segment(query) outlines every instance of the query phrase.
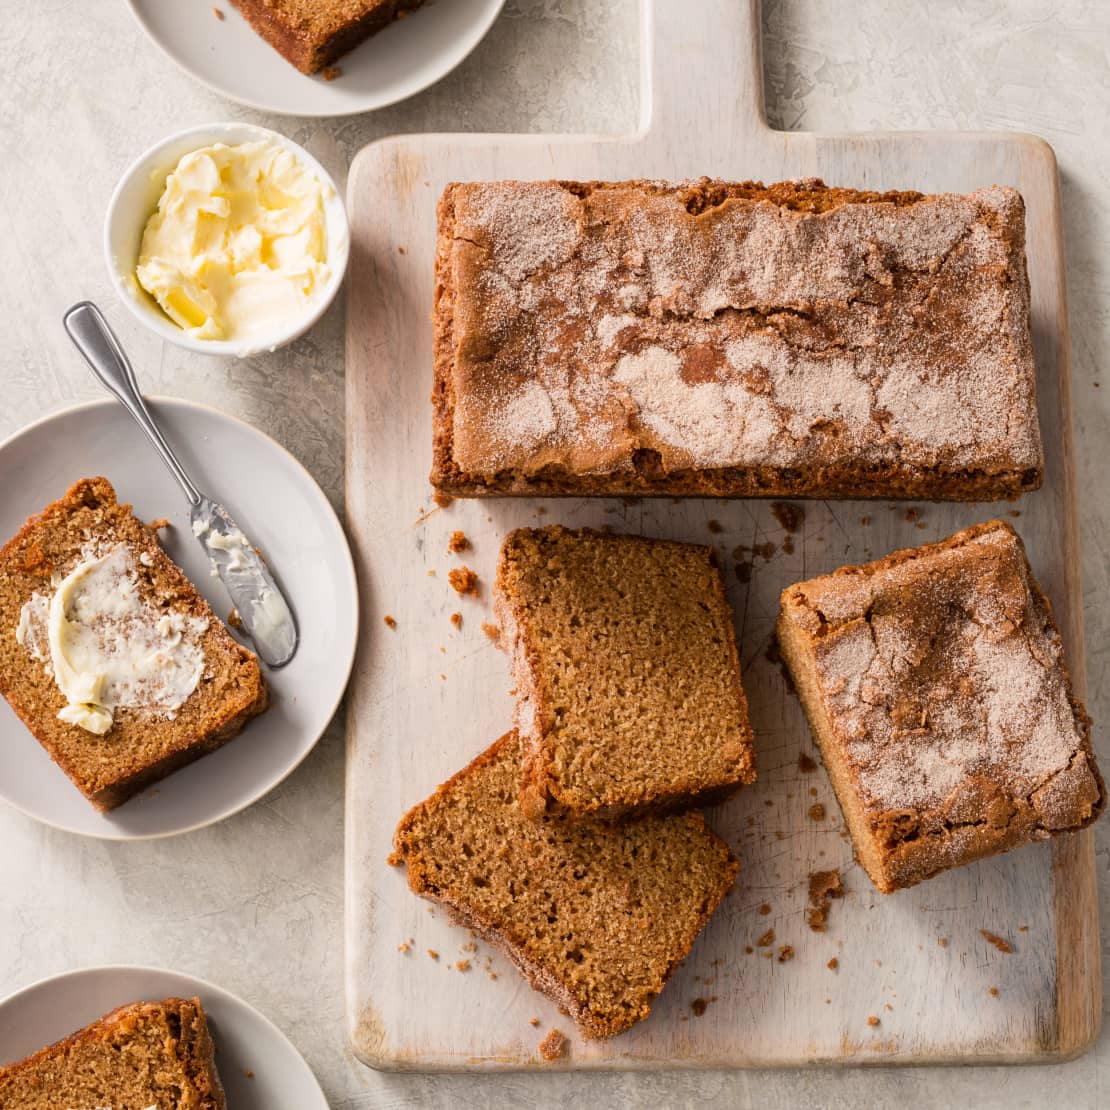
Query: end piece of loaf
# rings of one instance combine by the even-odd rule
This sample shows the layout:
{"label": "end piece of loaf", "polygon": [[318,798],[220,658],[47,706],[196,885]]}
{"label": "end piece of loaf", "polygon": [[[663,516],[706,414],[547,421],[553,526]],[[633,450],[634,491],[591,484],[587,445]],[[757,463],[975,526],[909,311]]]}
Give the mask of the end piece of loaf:
{"label": "end piece of loaf", "polygon": [[1009,525],[996,520],[958,532],[944,540],[794,585],[783,592],[777,629],[780,646],[818,743],[850,831],[857,856],[880,891],[888,893],[976,859],[1090,824],[1105,806],[1105,790],[1091,747],[1089,718],[1073,692],[1060,637],[1047,600],[1033,576],[1020,539]]}

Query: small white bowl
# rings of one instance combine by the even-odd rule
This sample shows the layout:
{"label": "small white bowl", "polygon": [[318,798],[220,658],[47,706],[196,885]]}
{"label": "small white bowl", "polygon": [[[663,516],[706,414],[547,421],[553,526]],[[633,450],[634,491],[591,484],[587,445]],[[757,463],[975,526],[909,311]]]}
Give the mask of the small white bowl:
{"label": "small white bowl", "polygon": [[[276,131],[250,124],[233,122],[200,125],[170,136],[141,155],[122,176],[110,200],[104,227],[104,248],[110,278],[118,295],[135,317],[164,340],[198,353],[244,357],[284,346],[307,332],[327,310],[342,283],[349,255],[349,227],[340,191],[323,166],[300,146]],[[135,273],[144,229],[165,188],[166,179],[186,153],[217,143],[231,145],[256,141],[270,141],[293,153],[330,191],[324,205],[326,219],[328,280],[301,316],[292,319],[272,334],[239,340],[207,340],[191,337],[166,315],[153,297],[139,286]]]}

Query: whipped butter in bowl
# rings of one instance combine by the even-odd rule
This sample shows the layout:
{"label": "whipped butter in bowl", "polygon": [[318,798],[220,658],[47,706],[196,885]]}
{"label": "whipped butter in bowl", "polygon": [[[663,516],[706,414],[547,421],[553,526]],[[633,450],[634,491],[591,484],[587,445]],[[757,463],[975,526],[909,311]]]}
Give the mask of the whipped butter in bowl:
{"label": "whipped butter in bowl", "polygon": [[110,204],[104,235],[109,269],[118,293],[136,316],[164,338],[194,351],[245,356],[284,345],[307,331],[326,310],[342,281],[348,254],[348,223],[333,180],[313,157],[278,133],[242,123],[195,128],[167,140],[139,159],[123,177]]}

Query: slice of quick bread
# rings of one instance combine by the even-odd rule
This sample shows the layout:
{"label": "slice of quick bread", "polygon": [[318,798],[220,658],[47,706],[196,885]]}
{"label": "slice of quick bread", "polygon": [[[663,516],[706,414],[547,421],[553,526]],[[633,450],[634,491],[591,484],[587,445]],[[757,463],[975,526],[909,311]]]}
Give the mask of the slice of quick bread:
{"label": "slice of quick bread", "polygon": [[425,0],[231,0],[256,32],[296,68],[309,75],[317,72],[395,21],[408,15],[423,4]]}
{"label": "slice of quick bread", "polygon": [[673,809],[717,801],[755,778],[753,740],[741,679],[731,611],[713,549],[699,545],[551,526],[512,531],[502,546],[496,578],[495,603],[504,645],[511,655],[517,702],[515,721],[525,743],[522,799],[529,814],[563,811],[572,816],[614,819],[645,808]]}
{"label": "slice of quick bread", "polygon": [[150,1108],[181,1110],[226,1110],[225,1095],[214,1063],[214,1049],[200,999],[169,998],[159,1002],[137,1002],[115,1010],[85,1028],[23,1060],[0,1069],[0,1106],[6,1110],[90,1110],[94,1108]]}
{"label": "slice of quick bread", "polygon": [[28,521],[0,551],[0,691],[47,752],[96,808],[109,811],[146,786],[227,742],[267,706],[267,689],[255,655],[235,641],[191,583],[160,548],[155,532],[136,518],[103,477],[79,480],[62,498]]}
{"label": "slice of quick bread", "polygon": [[701,814],[649,815],[620,824],[526,818],[518,802],[522,747],[516,733],[508,733],[405,816],[397,827],[391,864],[405,863],[410,889],[447,907],[460,924],[473,930],[509,955],[535,988],[550,997],[576,1021],[586,1037],[599,1038],[618,1034],[648,1015],[652,1003],[732,885],[739,868],[726,843],[708,828]]}

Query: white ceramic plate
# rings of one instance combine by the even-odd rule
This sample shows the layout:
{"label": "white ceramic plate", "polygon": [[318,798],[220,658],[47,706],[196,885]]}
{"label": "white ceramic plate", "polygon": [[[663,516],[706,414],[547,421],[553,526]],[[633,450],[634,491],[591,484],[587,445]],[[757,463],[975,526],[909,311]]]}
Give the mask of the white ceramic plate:
{"label": "white ceramic plate", "polygon": [[[424,7],[388,27],[337,61],[342,76],[333,81],[303,75],[258,36],[228,0],[127,0],[138,21],[154,42],[185,71],[223,96],[260,110],[298,116],[343,116],[377,109],[412,96],[442,78],[463,60],[485,35],[503,6],[504,0],[430,0]],[[213,12],[214,5],[224,13],[222,21]]]}
{"label": "white ceramic plate", "polygon": [[[135,839],[170,835],[202,827],[244,809],[285,778],[308,754],[334,714],[347,682],[356,642],[358,597],[352,561],[345,535],[327,499],[306,470],[277,443],[235,418],[193,403],[161,399],[148,402],[156,418],[200,489],[225,503],[235,520],[265,555],[293,606],[301,636],[297,654],[285,668],[265,671],[271,692],[271,707],[228,744],[147,789],[109,814],[97,813],[0,698],[0,798],[47,824],[77,833],[111,839]],[[163,546],[223,618],[231,605],[219,579],[211,577],[205,554],[190,532],[185,498],[138,428],[117,402],[105,399],[50,415],[0,444],[0,543],[13,536],[25,519],[62,495],[79,478],[101,475],[112,481],[121,502],[130,502],[141,520],[168,518],[173,526],[161,532]]]}
{"label": "white ceramic plate", "polygon": [[199,997],[207,1015],[216,1049],[216,1064],[232,1110],[329,1110],[319,1083],[295,1047],[269,1020],[241,999],[206,981],[160,969],[125,966],[81,969],[37,982],[0,1001],[0,1065],[15,1062],[89,1024],[119,1006],[138,1001],[158,1001],[168,997]]}

